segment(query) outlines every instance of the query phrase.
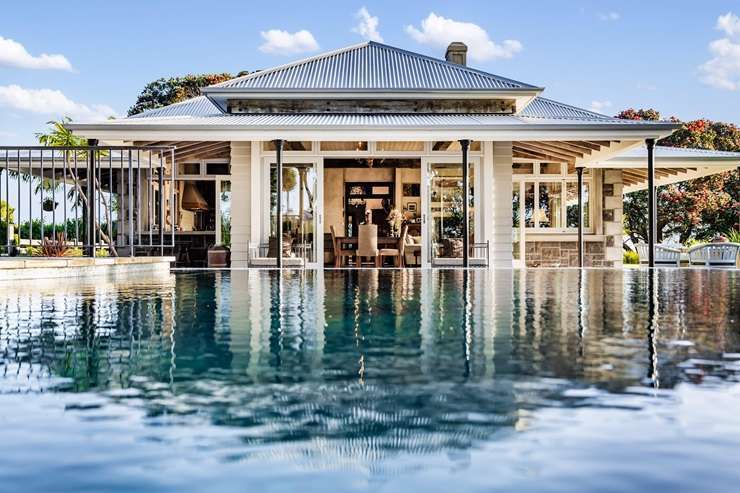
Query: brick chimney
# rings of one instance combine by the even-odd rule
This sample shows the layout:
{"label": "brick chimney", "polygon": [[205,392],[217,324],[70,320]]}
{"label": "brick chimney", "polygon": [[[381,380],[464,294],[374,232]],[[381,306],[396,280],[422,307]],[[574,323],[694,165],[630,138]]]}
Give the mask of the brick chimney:
{"label": "brick chimney", "polygon": [[465,66],[466,64],[468,46],[461,42],[453,42],[448,45],[445,56],[447,62],[453,63]]}

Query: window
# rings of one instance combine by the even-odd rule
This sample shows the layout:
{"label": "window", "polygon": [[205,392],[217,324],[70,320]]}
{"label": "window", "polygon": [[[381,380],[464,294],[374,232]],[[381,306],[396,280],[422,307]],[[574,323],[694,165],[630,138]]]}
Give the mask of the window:
{"label": "window", "polygon": [[535,211],[535,184],[531,182],[524,183],[524,196],[525,194],[524,211],[525,227],[529,228],[534,227]]}
{"label": "window", "polygon": [[[283,146],[283,151],[312,151],[312,141],[284,141]],[[275,151],[276,149],[274,141],[263,141],[263,151]]]}
{"label": "window", "polygon": [[210,163],[206,163],[206,175],[230,175],[230,167],[229,163],[212,163],[208,162]]}
{"label": "window", "polygon": [[[567,181],[566,213],[567,227],[570,228],[578,228],[578,199],[577,182]],[[590,191],[589,183],[584,181],[583,188],[583,224],[584,228],[590,227],[589,199]]]}
{"label": "window", "polygon": [[534,163],[513,163],[513,174],[534,174]]}
{"label": "window", "polygon": [[179,176],[194,175],[200,175],[200,163],[179,163],[178,168],[178,172]]}
{"label": "window", "polygon": [[562,167],[561,163],[543,162],[539,164],[539,170],[540,174],[555,175],[560,175],[562,172]]}
{"label": "window", "polygon": [[[544,232],[548,231],[559,232],[576,229],[578,225],[578,195],[577,176],[568,172],[573,170],[560,163],[548,162],[521,162],[513,164],[514,193],[512,197],[514,227],[518,227],[524,220],[524,227]],[[584,172],[583,203],[583,228],[591,228],[590,207],[590,195],[592,174]]]}
{"label": "window", "polygon": [[378,141],[376,147],[377,151],[408,152],[420,152],[424,151],[424,142],[420,141]]}
{"label": "window", "polygon": [[538,209],[536,219],[539,228],[563,228],[562,215],[562,184],[559,182],[539,182],[539,192]]}
{"label": "window", "polygon": [[347,151],[351,152],[356,151],[368,151],[368,141],[324,141],[320,143],[320,151]]}
{"label": "window", "polygon": [[[432,147],[432,151],[449,152],[461,152],[461,146],[459,141],[434,141]],[[474,152],[481,152],[481,141],[472,141],[470,144],[469,151]]]}

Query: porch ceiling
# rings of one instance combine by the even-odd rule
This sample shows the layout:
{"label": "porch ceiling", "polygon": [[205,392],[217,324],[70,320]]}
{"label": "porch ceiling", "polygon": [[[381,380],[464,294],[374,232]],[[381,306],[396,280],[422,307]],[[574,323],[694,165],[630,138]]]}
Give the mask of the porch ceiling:
{"label": "porch ceiling", "polygon": [[175,146],[175,157],[176,161],[181,161],[207,159],[228,159],[230,156],[230,150],[231,146],[230,141],[136,141],[133,145],[150,146]]}
{"label": "porch ceiling", "polygon": [[[726,166],[722,167],[716,166],[701,166],[697,167],[678,167],[674,168],[664,167],[655,167],[656,186],[661,186],[708,176],[726,171],[734,170],[735,166]],[[622,168],[624,188],[622,192],[627,193],[647,189],[647,169],[643,168]]]}
{"label": "porch ceiling", "polygon": [[518,158],[546,161],[567,162],[571,168],[577,165],[582,165],[596,159],[603,159],[604,154],[620,150],[625,146],[621,141],[599,140],[585,140],[581,141],[513,141],[513,157]]}

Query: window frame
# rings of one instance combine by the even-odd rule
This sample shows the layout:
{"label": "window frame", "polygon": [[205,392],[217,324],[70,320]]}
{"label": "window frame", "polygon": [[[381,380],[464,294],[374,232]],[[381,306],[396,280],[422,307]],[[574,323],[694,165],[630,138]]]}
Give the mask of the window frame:
{"label": "window frame", "polygon": [[[520,224],[524,224],[525,233],[536,234],[570,234],[577,233],[578,227],[567,227],[567,191],[569,183],[577,183],[577,175],[568,175],[568,163],[561,163],[561,174],[540,174],[540,167],[541,163],[552,163],[552,160],[542,161],[523,159],[515,159],[516,164],[533,163],[533,174],[512,174],[512,180],[515,187],[519,187],[520,200],[518,213]],[[539,200],[541,183],[561,183],[561,217],[564,224],[560,227],[546,227],[540,226],[537,220],[540,208]],[[588,227],[583,227],[584,233],[591,234],[595,231],[593,214],[594,206],[594,182],[592,174],[584,174],[583,182],[588,188],[588,200],[583,202],[588,211],[587,215]],[[533,226],[526,226],[525,213],[526,197],[525,188],[527,183],[534,184],[534,191]]]}

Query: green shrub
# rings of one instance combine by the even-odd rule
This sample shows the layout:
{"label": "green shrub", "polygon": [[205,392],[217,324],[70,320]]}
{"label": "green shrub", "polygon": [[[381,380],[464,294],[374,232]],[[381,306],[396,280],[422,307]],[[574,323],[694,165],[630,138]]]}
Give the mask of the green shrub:
{"label": "green shrub", "polygon": [[736,243],[740,243],[740,230],[738,229],[733,229],[728,232],[724,234],[728,239],[731,242]]}
{"label": "green shrub", "polygon": [[623,264],[639,264],[639,256],[637,252],[631,251],[624,251],[623,256]]}

